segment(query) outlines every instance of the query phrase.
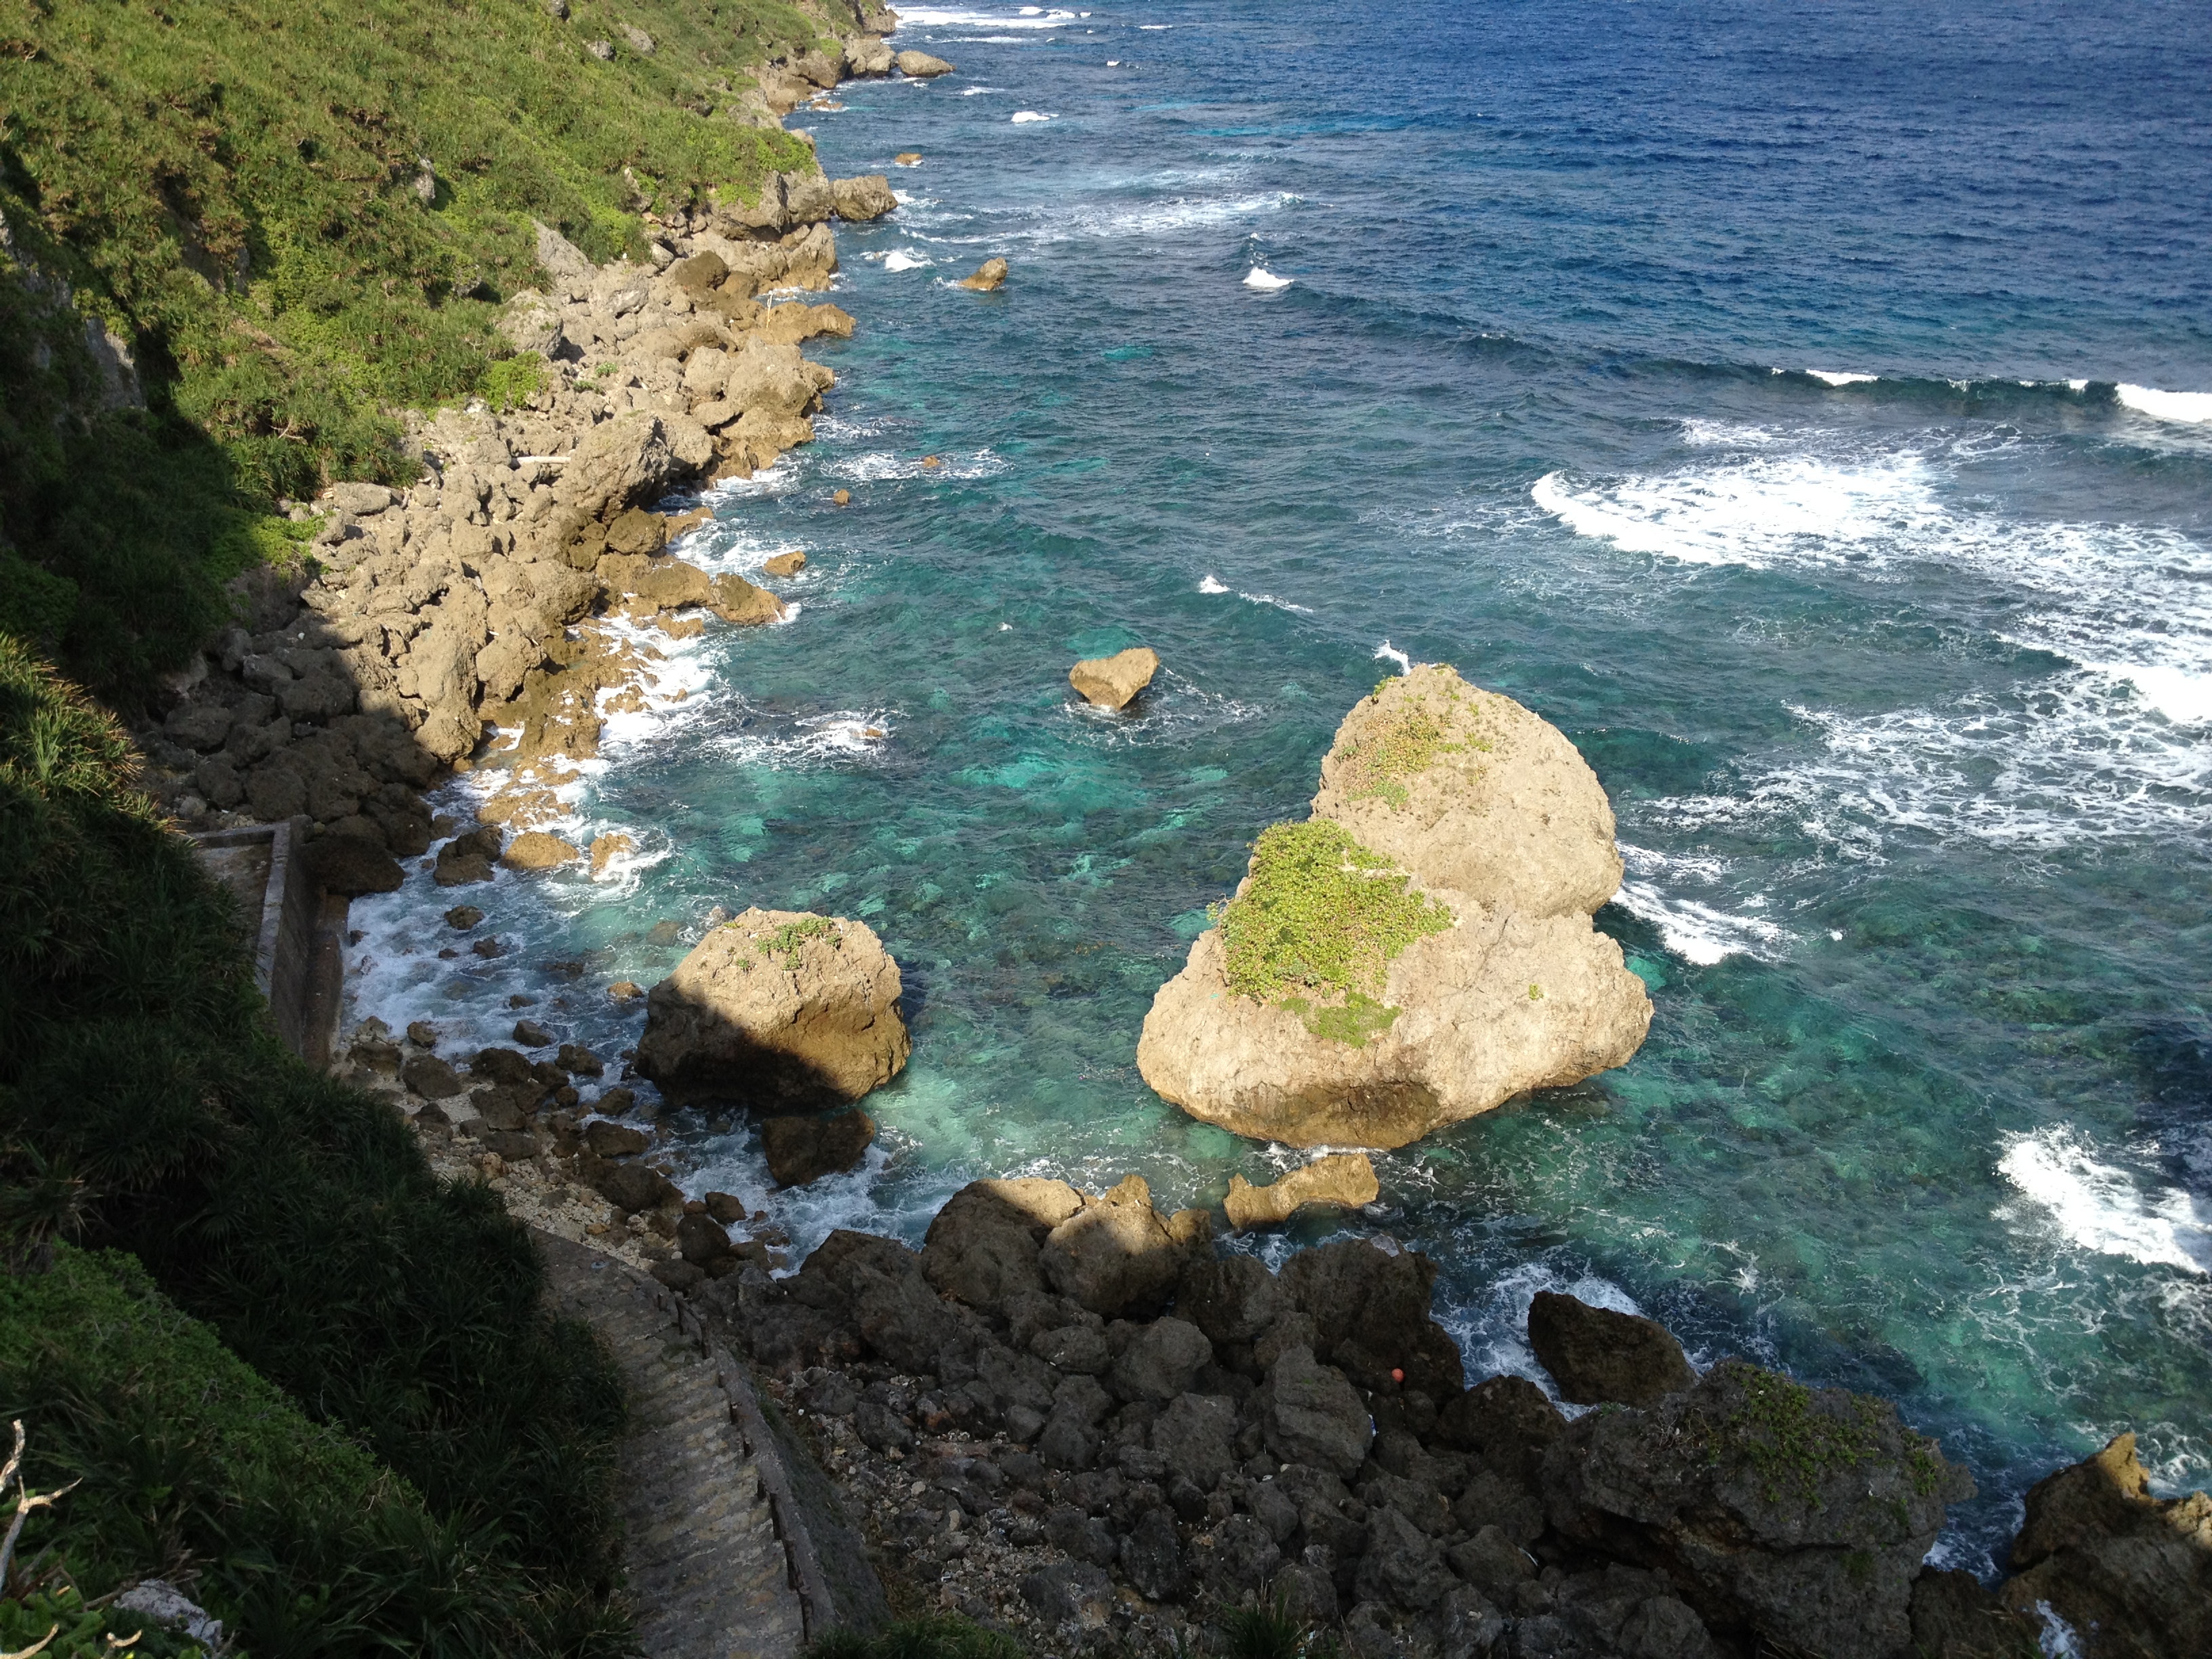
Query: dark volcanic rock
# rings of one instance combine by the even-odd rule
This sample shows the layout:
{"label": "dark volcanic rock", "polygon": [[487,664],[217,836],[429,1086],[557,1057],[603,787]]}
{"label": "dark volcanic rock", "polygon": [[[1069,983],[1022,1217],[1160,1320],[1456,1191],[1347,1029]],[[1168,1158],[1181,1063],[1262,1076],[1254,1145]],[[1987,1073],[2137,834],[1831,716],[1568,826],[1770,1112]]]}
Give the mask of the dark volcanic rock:
{"label": "dark volcanic rock", "polygon": [[1444,1445],[1474,1455],[1485,1468],[1513,1482],[1532,1489],[1545,1449],[1565,1431],[1567,1422],[1539,1387],[1523,1377],[1503,1376],[1488,1378],[1452,1400],[1440,1413],[1435,1437]]}
{"label": "dark volcanic rock", "polygon": [[1086,1563],[1071,1561],[1040,1569],[1022,1579],[1019,1591],[1043,1621],[1051,1626],[1073,1621],[1082,1625],[1103,1625],[1115,1600],[1111,1582],[1103,1570]]}
{"label": "dark volcanic rock", "polygon": [[923,1272],[935,1287],[985,1312],[1001,1313],[1011,1299],[1025,1292],[1042,1292],[1047,1287],[1039,1260],[1041,1245],[1054,1228],[1082,1209],[1082,1196],[1066,1182],[1041,1179],[977,1180],[954,1194],[932,1221],[921,1255]]}
{"label": "dark volcanic rock", "polygon": [[1168,1509],[1155,1506],[1139,1516],[1119,1547],[1120,1565],[1132,1586],[1149,1601],[1159,1601],[1179,1596],[1188,1577],[1175,1516]]}
{"label": "dark volcanic rock", "polygon": [[325,891],[349,896],[398,890],[405,878],[398,864],[380,847],[366,839],[349,835],[325,835],[310,843],[305,855],[307,872]]}
{"label": "dark volcanic rock", "polygon": [[1431,1294],[1437,1270],[1430,1258],[1412,1251],[1391,1255],[1364,1240],[1347,1240],[1298,1253],[1285,1265],[1280,1281],[1293,1304],[1313,1320],[1316,1335],[1316,1355],[1342,1370],[1363,1387],[1373,1389],[1397,1386],[1391,1372],[1402,1371],[1404,1389],[1441,1400],[1457,1395],[1464,1383],[1458,1346],[1430,1316]]}
{"label": "dark volcanic rock", "polygon": [[410,1091],[428,1100],[445,1100],[459,1096],[464,1091],[464,1085],[452,1066],[434,1055],[426,1054],[410,1057],[402,1066],[402,1079]]}
{"label": "dark volcanic rock", "polygon": [[804,1186],[827,1175],[842,1172],[858,1164],[874,1139],[876,1126],[870,1115],[858,1109],[822,1115],[770,1117],[761,1123],[762,1146],[772,1176],[780,1187]]}
{"label": "dark volcanic rock", "polygon": [[1179,1318],[1163,1317],[1140,1329],[1113,1364],[1111,1379],[1114,1390],[1126,1401],[1170,1401],[1190,1388],[1200,1368],[1212,1360],[1212,1346],[1198,1328]]}
{"label": "dark volcanic rock", "polygon": [[1041,1266],[1054,1290],[1106,1318],[1154,1313],[1172,1294],[1183,1265],[1182,1251],[1151,1203],[1149,1188],[1140,1177],[1131,1176],[1052,1229],[1040,1253]]}
{"label": "dark volcanic rock", "polygon": [[1641,1407],[1692,1386],[1697,1378],[1679,1343],[1662,1326],[1647,1318],[1589,1306],[1571,1296],[1543,1291],[1535,1294],[1527,1321],[1531,1349],[1559,1385],[1561,1397],[1571,1403],[1590,1405],[1611,1401]]}
{"label": "dark volcanic rock", "polygon": [[2122,1433],[2091,1457],[2040,1480],[2027,1494],[2025,1522],[2012,1550],[2012,1565],[2021,1571],[1999,1590],[2005,1605],[2026,1613],[2045,1601],[2084,1637],[2086,1659],[2107,1659],[2107,1656],[2166,1659],[2212,1653],[2212,1497],[2201,1492],[2166,1501],[2152,1497],[2132,1433]]}
{"label": "dark volcanic rock", "polygon": [[1892,1404],[1836,1390],[1814,1390],[1733,1359],[1717,1365],[1692,1388],[1644,1410],[1615,1407],[1580,1418],[1546,1452],[1541,1473],[1551,1526],[1563,1536],[1616,1559],[1661,1570],[1712,1629],[1841,1659],[1887,1659],[1911,1639],[1908,1613],[1912,1581],[1943,1522],[1946,1505],[1972,1495],[1972,1481],[1934,1445],[1903,1427]]}
{"label": "dark volcanic rock", "polygon": [[1364,1462],[1374,1429],[1366,1407],[1341,1373],[1317,1363],[1309,1351],[1297,1347],[1283,1354],[1270,1369],[1261,1389],[1261,1420],[1267,1448],[1284,1462],[1310,1464],[1346,1479],[1352,1476]]}
{"label": "dark volcanic rock", "polygon": [[657,1209],[666,1203],[681,1201],[681,1192],[665,1176],[641,1164],[604,1164],[589,1173],[588,1183],[613,1206],[627,1212],[635,1213]]}
{"label": "dark volcanic rock", "polygon": [[1223,1258],[1196,1257],[1185,1267],[1177,1290],[1176,1311],[1194,1324],[1216,1343],[1248,1342],[1255,1340],[1291,1307],[1273,1273],[1253,1256],[1233,1255]]}
{"label": "dark volcanic rock", "polygon": [[1915,1659],[2042,1659],[2039,1621],[2031,1615],[2010,1611],[1970,1573],[1928,1569],[1914,1583],[1910,1611]]}

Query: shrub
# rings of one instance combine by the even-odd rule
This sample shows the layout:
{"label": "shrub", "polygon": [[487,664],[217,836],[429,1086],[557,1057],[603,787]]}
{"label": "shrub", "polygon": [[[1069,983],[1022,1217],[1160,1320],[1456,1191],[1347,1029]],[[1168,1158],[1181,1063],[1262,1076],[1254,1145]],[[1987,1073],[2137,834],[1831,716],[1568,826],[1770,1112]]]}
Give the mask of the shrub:
{"label": "shrub", "polygon": [[1448,907],[1409,890],[1409,877],[1360,844],[1339,823],[1320,818],[1272,825],[1257,840],[1246,890],[1218,910],[1230,988],[1239,994],[1289,1007],[1322,1037],[1358,1044],[1389,1026],[1398,1011],[1380,1002],[1388,964],[1416,939],[1449,928],[1454,919]]}

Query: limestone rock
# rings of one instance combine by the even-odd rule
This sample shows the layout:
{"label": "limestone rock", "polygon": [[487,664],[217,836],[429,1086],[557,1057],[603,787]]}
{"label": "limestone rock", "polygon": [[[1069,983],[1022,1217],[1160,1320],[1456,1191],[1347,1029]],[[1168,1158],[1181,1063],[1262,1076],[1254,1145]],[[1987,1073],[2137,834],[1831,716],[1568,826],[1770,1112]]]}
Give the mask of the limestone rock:
{"label": "limestone rock", "polygon": [[1133,647],[1109,657],[1080,660],[1070,670],[1069,679],[1075,690],[1094,707],[1117,710],[1124,708],[1149,685],[1159,665],[1158,655],[1148,647]]}
{"label": "limestone rock", "polygon": [[1553,1442],[1543,1458],[1542,1479],[1551,1525],[1564,1536],[1620,1559],[1662,1564],[1677,1590],[1717,1633],[1839,1659],[1887,1659],[1910,1644],[1912,1583],[1943,1523],[1946,1505],[1973,1495],[1967,1473],[1900,1423],[1893,1404],[1837,1390],[1814,1390],[1736,1360],[1722,1361],[1687,1391],[1666,1395],[1650,1409],[1619,1408],[1585,1414]]}
{"label": "limestone rock", "polygon": [[2033,1617],[2038,1603],[2047,1603],[2083,1638],[2083,1658],[2172,1659],[2212,1652],[2212,1497],[2203,1492],[2166,1501],[2152,1497],[2132,1432],[2123,1432],[2088,1459],[2047,1477],[2029,1490],[2023,1527],[2012,1548],[2012,1565],[2020,1571],[1998,1591],[2005,1606]]}
{"label": "limestone rock", "polygon": [[911,1044],[896,1005],[902,989],[899,970],[872,931],[857,921],[752,908],[709,932],[672,974],[649,993],[647,1030],[638,1046],[636,1069],[675,1101],[722,1097],[765,1105],[786,1102],[817,1105],[855,1100],[893,1077],[905,1064]]}
{"label": "limestone rock", "polygon": [[1533,1300],[1527,1325],[1531,1350],[1559,1383],[1562,1398],[1571,1404],[1593,1405],[1612,1401],[1643,1407],[1693,1385],[1697,1378],[1679,1343],[1664,1328],[1649,1318],[1592,1307],[1561,1292],[1538,1291]]}
{"label": "limestone rock", "polygon": [[805,1186],[821,1177],[849,1170],[858,1164],[874,1139],[876,1123],[865,1111],[851,1110],[832,1114],[769,1117],[761,1124],[763,1150],[772,1177],[781,1188]]}
{"label": "limestone rock", "polygon": [[794,575],[805,567],[807,561],[804,552],[795,550],[773,556],[763,562],[762,568],[765,574],[781,578]]}
{"label": "limestone rock", "polygon": [[834,181],[830,186],[837,217],[848,222],[863,222],[878,219],[894,210],[898,204],[884,174],[859,176]]}
{"label": "limestone rock", "polygon": [[1589,913],[1611,896],[1620,869],[1604,793],[1563,736],[1510,700],[1468,686],[1448,668],[1425,668],[1389,682],[1347,716],[1323,765],[1314,822],[1340,826],[1380,873],[1402,872],[1410,894],[1449,913],[1450,925],[1413,939],[1388,960],[1368,1003],[1261,1001],[1231,990],[1227,947],[1218,926],[1199,936],[1183,970],[1158,994],[1139,1045],[1139,1069],[1156,1091],[1194,1115],[1240,1133],[1302,1146],[1326,1143],[1395,1147],[1535,1088],[1564,1085],[1629,1060],[1648,1030],[1651,1004],[1615,943],[1593,929]]}
{"label": "limestone rock", "polygon": [[994,257],[986,260],[969,276],[961,280],[957,285],[969,290],[981,292],[994,291],[1005,283],[1009,273],[1008,262],[1002,258]]}
{"label": "limestone rock", "polygon": [[637,849],[634,838],[622,832],[606,832],[595,836],[589,848],[590,872],[595,880],[603,876],[616,859],[630,854]]}
{"label": "limestone rock", "polygon": [[893,69],[893,53],[886,42],[872,35],[863,35],[847,40],[845,46],[848,75],[854,78],[874,78],[888,76]]}
{"label": "limestone rock", "polygon": [[911,78],[929,78],[952,72],[955,66],[945,60],[916,50],[907,50],[896,53],[895,62],[900,74]]}
{"label": "limestone rock", "polygon": [[1374,1202],[1379,1197],[1379,1185],[1368,1157],[1363,1153],[1328,1155],[1263,1187],[1254,1187],[1240,1175],[1232,1175],[1224,1206],[1231,1226],[1238,1231],[1285,1221],[1301,1207],[1310,1203],[1355,1209]]}
{"label": "limestone rock", "polygon": [[587,282],[595,270],[586,256],[556,230],[534,220],[532,224],[536,234],[536,252],[539,264],[560,283]]}
{"label": "limestone rock", "polygon": [[585,856],[578,848],[553,835],[532,830],[517,836],[502,854],[500,861],[508,868],[529,872],[552,869],[579,860]]}

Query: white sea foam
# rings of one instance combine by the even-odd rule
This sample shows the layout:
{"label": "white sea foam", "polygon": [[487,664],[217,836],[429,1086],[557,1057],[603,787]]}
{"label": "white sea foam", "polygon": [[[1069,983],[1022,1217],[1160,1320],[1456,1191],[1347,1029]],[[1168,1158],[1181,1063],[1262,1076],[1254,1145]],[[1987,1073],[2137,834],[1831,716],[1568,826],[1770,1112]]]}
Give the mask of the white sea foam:
{"label": "white sea foam", "polygon": [[1243,286],[1258,290],[1269,292],[1279,291],[1291,286],[1295,279],[1275,276],[1255,264],[1243,279]]}
{"label": "white sea foam", "polygon": [[[2130,1172],[2098,1159],[2076,1132],[2063,1124],[2010,1138],[1999,1160],[1997,1169],[2033,1208],[2073,1245],[2095,1253],[2124,1257],[2142,1264],[2169,1266],[2199,1275],[2212,1273],[2212,1207],[2180,1188],[2162,1188],[2146,1193]],[[2012,1204],[1995,1212],[1999,1218],[2018,1223],[2032,1216],[2022,1206]]]}
{"label": "white sea foam", "polygon": [[1401,675],[1410,674],[1414,665],[1407,653],[1394,647],[1387,638],[1382,641],[1372,653],[1374,659],[1389,661],[1396,664]]}
{"label": "white sea foam", "polygon": [[986,86],[973,86],[961,89],[960,96],[969,96],[998,94],[1004,89]]}
{"label": "white sea foam", "polygon": [[927,457],[876,451],[838,459],[822,469],[831,476],[856,482],[874,482],[895,479],[975,479],[994,476],[1005,471],[1006,463],[988,447],[963,454],[947,453],[938,456],[939,465],[933,468],[923,465]]}
{"label": "white sea foam", "polygon": [[1200,581],[1197,589],[1201,594],[1216,595],[1227,593],[1230,590],[1213,575],[1208,573]]}
{"label": "white sea foam", "polygon": [[797,719],[780,732],[729,731],[708,739],[703,745],[739,764],[782,769],[836,765],[874,757],[885,750],[896,732],[896,709],[843,710]]}
{"label": "white sea foam", "polygon": [[2116,386],[2116,399],[2124,406],[2160,421],[2194,423],[2212,422],[2212,392],[2178,392],[2124,383]]}
{"label": "white sea foam", "polygon": [[1009,118],[1012,124],[1030,124],[1048,122],[1057,118],[1054,114],[1027,110],[1015,112]]}
{"label": "white sea foam", "polygon": [[1870,374],[1844,371],[1834,371],[1809,368],[1804,371],[1807,374],[1832,387],[1839,387],[1875,381],[1880,376]]}
{"label": "white sea foam", "polygon": [[[1657,927],[1666,949],[1692,963],[1708,967],[1738,954],[1771,960],[1781,955],[1793,938],[1784,927],[1765,918],[1726,910],[1680,892],[1682,886],[1717,888],[1728,873],[1726,860],[1699,854],[1670,855],[1622,842],[1618,848],[1630,872],[1615,896],[1619,904]],[[1744,908],[1763,904],[1763,898],[1753,897]]]}
{"label": "white sea foam", "polygon": [[1075,18],[1074,11],[1060,9],[1041,10],[1033,7],[1013,10],[988,11],[928,7],[919,9],[900,9],[898,15],[902,31],[915,29],[971,27],[1051,29]]}
{"label": "white sea foam", "polygon": [[932,265],[935,262],[926,256],[909,249],[902,247],[889,251],[883,258],[883,268],[887,271],[895,272],[923,268]]}

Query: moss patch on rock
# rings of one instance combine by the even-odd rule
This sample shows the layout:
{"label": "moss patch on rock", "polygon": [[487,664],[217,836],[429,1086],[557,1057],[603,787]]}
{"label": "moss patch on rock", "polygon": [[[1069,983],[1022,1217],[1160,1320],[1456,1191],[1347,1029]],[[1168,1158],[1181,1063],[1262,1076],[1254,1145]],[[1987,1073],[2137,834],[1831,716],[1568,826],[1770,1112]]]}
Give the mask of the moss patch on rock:
{"label": "moss patch on rock", "polygon": [[1449,753],[1490,749],[1489,741],[1479,734],[1460,732],[1460,723],[1469,716],[1480,720],[1480,703],[1462,696],[1455,679],[1449,677],[1442,692],[1432,690],[1426,682],[1392,677],[1378,684],[1371,700],[1379,707],[1389,704],[1387,716],[1376,723],[1342,754],[1345,793],[1348,799],[1379,799],[1401,811],[1410,801],[1407,782]]}
{"label": "moss patch on rock", "polygon": [[1227,981],[1233,992],[1293,1011],[1317,1036],[1357,1046],[1389,1028],[1399,1012],[1380,1001],[1388,964],[1414,941],[1453,926],[1450,908],[1410,890],[1410,878],[1328,819],[1269,826],[1255,843],[1249,878],[1243,893],[1220,908],[1216,917],[1225,945]]}

